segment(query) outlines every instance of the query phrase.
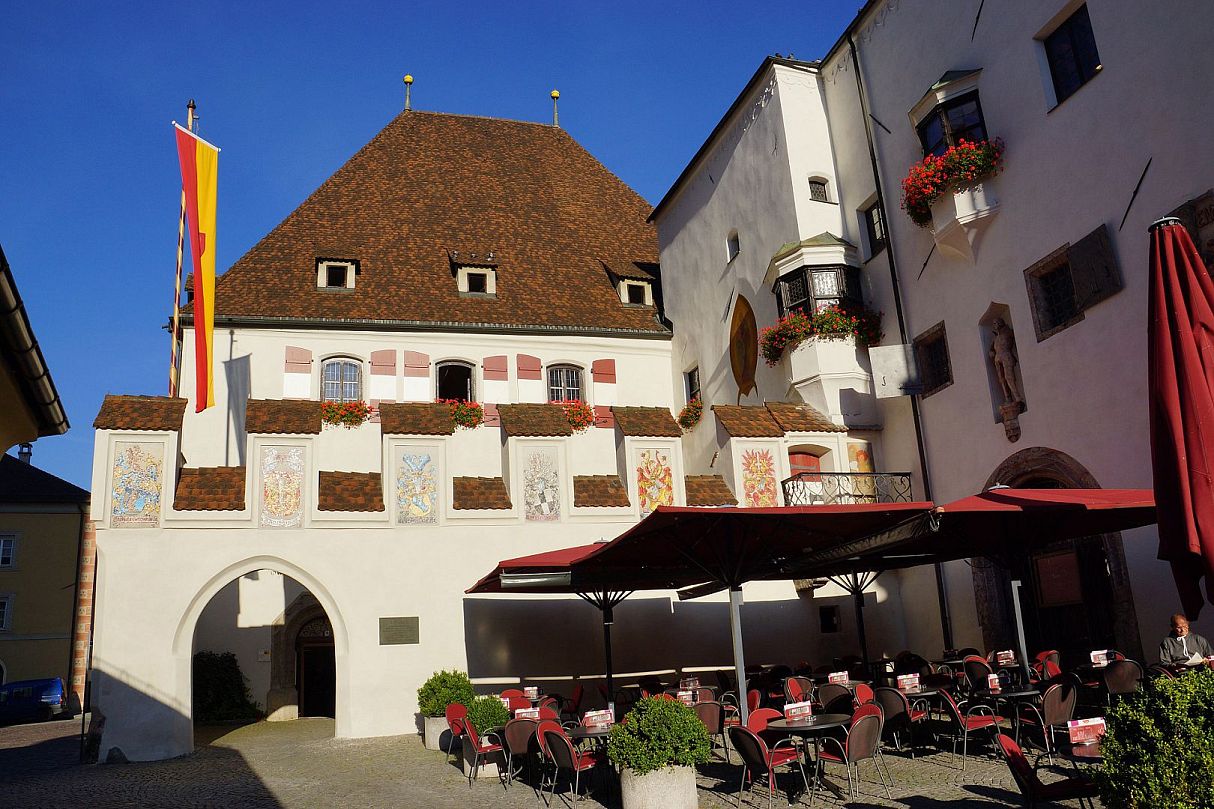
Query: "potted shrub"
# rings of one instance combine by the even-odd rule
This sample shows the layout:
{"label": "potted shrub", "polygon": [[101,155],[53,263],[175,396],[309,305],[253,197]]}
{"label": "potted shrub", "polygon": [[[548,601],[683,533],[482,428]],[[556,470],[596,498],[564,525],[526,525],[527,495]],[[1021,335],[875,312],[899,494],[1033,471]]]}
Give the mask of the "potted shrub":
{"label": "potted shrub", "polygon": [[555,401],[550,403],[562,407],[570,426],[575,434],[584,432],[595,424],[595,417],[593,408],[584,402],[576,400]]}
{"label": "potted shrub", "polygon": [[1159,678],[1146,682],[1140,691],[1121,700],[1106,714],[1107,731],[1102,740],[1103,768],[1097,775],[1101,799],[1107,809],[1191,809],[1214,806],[1214,671],[1202,668],[1175,679]]}
{"label": "potted shrub", "polygon": [[[474,727],[482,741],[485,741],[485,735],[491,731],[499,730],[510,720],[510,712],[498,696],[479,696],[474,699],[469,706],[467,721]],[[496,777],[499,773],[498,761],[485,761],[481,765],[479,774]],[[462,761],[465,768],[472,766],[474,754],[465,737]]]}
{"label": "potted shrub", "polygon": [[883,335],[881,328],[882,314],[862,307],[838,305],[827,307],[810,315],[795,310],[779,319],[774,326],[764,328],[760,335],[760,350],[768,367],[777,365],[785,354],[807,344],[822,344],[825,351],[833,347],[824,343],[838,343],[835,347],[845,354],[850,351],[853,355],[857,346],[865,347],[879,343]]}
{"label": "potted shrub", "polygon": [[612,728],[608,740],[608,754],[612,762],[621,767],[621,791],[624,809],[696,809],[698,803],[695,766],[709,761],[711,747],[708,731],[692,709],[677,701],[650,697],[640,700],[621,722]]}
{"label": "potted shrub", "polygon": [[682,408],[677,418],[677,422],[684,432],[689,432],[699,423],[702,417],[703,409],[703,405],[699,395],[690,401]]}
{"label": "potted shrub", "polygon": [[367,421],[372,415],[372,407],[365,401],[346,401],[348,402],[326,401],[321,402],[321,416],[323,424],[351,428],[358,427]]}
{"label": "potted shrub", "polygon": [[458,703],[467,706],[471,705],[475,696],[472,685],[466,673],[454,670],[450,671],[436,671],[417,691],[419,711],[424,718],[424,730],[425,748],[432,750],[441,750],[441,737],[448,729],[445,713],[448,705]]}
{"label": "potted shrub", "polygon": [[458,429],[474,429],[482,424],[485,418],[483,405],[477,402],[452,399],[438,399],[438,403],[450,406],[453,425]]}

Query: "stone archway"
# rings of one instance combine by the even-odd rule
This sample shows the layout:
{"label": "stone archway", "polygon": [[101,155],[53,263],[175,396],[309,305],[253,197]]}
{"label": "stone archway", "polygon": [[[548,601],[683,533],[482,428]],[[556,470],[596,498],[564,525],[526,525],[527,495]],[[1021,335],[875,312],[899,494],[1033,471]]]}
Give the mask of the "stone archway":
{"label": "stone archway", "polygon": [[[1046,482],[1064,488],[1102,488],[1095,477],[1076,459],[1063,452],[1047,447],[1032,447],[1017,452],[1005,459],[987,479],[984,490],[996,485],[1024,486],[1032,482]],[[984,558],[971,559],[978,617],[986,649],[1013,647],[1014,621],[1008,571]],[[1099,536],[1107,564],[1109,584],[1112,592],[1113,632],[1117,647],[1131,657],[1142,660],[1142,648],[1121,533],[1110,533]]]}

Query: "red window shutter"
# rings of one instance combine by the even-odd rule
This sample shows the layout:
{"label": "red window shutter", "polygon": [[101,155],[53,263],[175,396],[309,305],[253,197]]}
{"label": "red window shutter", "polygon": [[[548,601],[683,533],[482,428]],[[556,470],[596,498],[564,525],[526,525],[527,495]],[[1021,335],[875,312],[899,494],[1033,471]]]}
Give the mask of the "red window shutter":
{"label": "red window shutter", "polygon": [[616,361],[613,359],[597,359],[592,364],[591,371],[594,382],[613,384],[616,382]]}
{"label": "red window shutter", "polygon": [[285,350],[285,373],[311,373],[312,354],[310,350],[298,347],[287,346]]}
{"label": "red window shutter", "polygon": [[430,374],[430,359],[427,354],[410,351],[404,351],[404,375],[408,377],[428,377]]}
{"label": "red window shutter", "polygon": [[801,473],[814,476],[808,479],[815,480],[820,472],[820,457],[804,452],[790,452],[789,457],[790,469],[791,475],[796,476]]}
{"label": "red window shutter", "polygon": [[516,358],[517,371],[519,380],[537,380],[542,379],[542,365],[540,359],[531,355],[519,354]]}
{"label": "red window shutter", "polygon": [[370,357],[370,370],[371,374],[382,375],[395,375],[396,371],[396,351],[391,349],[386,350],[372,351]]}
{"label": "red window shutter", "polygon": [[508,360],[506,355],[497,355],[495,356],[485,357],[483,363],[483,372],[485,381],[508,381]]}

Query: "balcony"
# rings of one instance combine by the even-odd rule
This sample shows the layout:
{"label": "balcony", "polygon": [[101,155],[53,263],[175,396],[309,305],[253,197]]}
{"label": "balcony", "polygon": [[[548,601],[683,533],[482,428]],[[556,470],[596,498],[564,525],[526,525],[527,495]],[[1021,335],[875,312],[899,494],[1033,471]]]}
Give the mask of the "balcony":
{"label": "balcony", "polygon": [[785,505],[792,506],[832,505],[837,504],[912,502],[911,473],[807,472],[803,472],[782,481]]}

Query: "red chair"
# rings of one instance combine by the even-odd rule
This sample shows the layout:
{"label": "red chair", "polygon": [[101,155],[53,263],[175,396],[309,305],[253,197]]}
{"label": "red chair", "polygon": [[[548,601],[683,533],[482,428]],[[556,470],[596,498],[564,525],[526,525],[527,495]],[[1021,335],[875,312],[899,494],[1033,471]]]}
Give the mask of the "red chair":
{"label": "red chair", "polygon": [[771,747],[756,733],[745,727],[735,726],[729,729],[729,737],[732,745],[743,761],[743,770],[738,792],[739,801],[749,776],[752,785],[756,776],[761,775],[766,776],[768,788],[768,807],[771,809],[775,786],[775,768],[795,763],[801,773],[806,790],[809,791],[809,783],[801,760],[800,751],[792,746],[792,738],[785,738]]}
{"label": "red chair", "polygon": [[[860,779],[859,761],[872,759],[888,798],[891,798],[880,754],[880,741],[883,723],[883,713],[879,705],[870,703],[861,706],[853,716],[844,741],[828,736],[823,739],[823,747],[818,753],[819,764],[840,764],[846,766],[849,786],[849,799],[855,799],[855,785]],[[816,779],[810,802],[811,807],[820,779]],[[852,770],[853,765],[856,771],[854,781]],[[828,748],[832,744],[837,749],[833,751]]]}
{"label": "red chair", "polygon": [[469,766],[468,777],[470,789],[478,776],[481,764],[493,757],[498,759],[502,766],[499,770],[499,778],[503,778],[503,787],[505,783],[501,769],[508,769],[508,764],[504,759],[503,746],[497,734],[490,732],[485,735],[486,740],[482,741],[476,729],[466,717],[452,721],[460,728],[463,739],[463,752],[465,760]]}
{"label": "red chair", "polygon": [[521,698],[525,698],[525,692],[520,689],[506,689],[501,692],[500,696],[507,699],[516,697]]}
{"label": "red chair", "polygon": [[547,696],[542,699],[537,705],[541,710],[545,708],[551,709],[555,713],[559,714],[560,708],[560,703],[555,697]]}
{"label": "red chair", "polygon": [[539,720],[548,720],[559,721],[559,715],[553,707],[549,705],[542,705],[539,709]]}
{"label": "red chair", "polygon": [[[956,727],[952,737],[953,745],[952,753],[956,755],[956,742],[961,739],[963,747],[961,769],[963,774],[968,751],[968,736],[971,731],[990,730],[992,738],[999,733],[999,722],[1001,717],[997,716],[989,705],[977,704],[962,712],[965,700],[958,704],[947,691],[941,690],[940,694],[944,703],[946,710]],[[980,712],[987,711],[985,715]]]}
{"label": "red chair", "polygon": [[969,690],[979,690],[987,687],[989,675],[995,672],[985,658],[978,655],[969,655],[963,659],[963,667]]}
{"label": "red chair", "polygon": [[921,725],[927,721],[929,711],[913,708],[906,695],[896,688],[880,687],[875,690],[874,702],[881,707],[884,715],[883,732],[890,732],[893,737],[896,748],[901,752],[903,748],[901,733],[905,731],[911,742],[910,750],[912,758],[914,757],[914,730],[917,725]]}
{"label": "red chair", "polygon": [[1014,740],[1003,734],[998,734],[998,742],[1013,776],[1029,808],[1035,807],[1039,801],[1048,802],[1078,799],[1082,808],[1086,798],[1087,806],[1094,807],[1093,799],[1098,795],[1096,785],[1088,779],[1080,777],[1073,777],[1044,784],[1036,774],[1036,769],[1030,765],[1024,753]]}
{"label": "red chair", "polygon": [[[507,786],[511,785],[515,776],[519,774],[525,765],[530,779],[532,760],[530,749],[530,742],[535,736],[538,725],[538,721],[531,719],[511,719],[505,726],[502,734],[505,744],[505,753],[504,757],[508,764],[507,773]],[[525,761],[516,768],[515,761],[521,757]]]}
{"label": "red chair", "polygon": [[452,703],[445,708],[445,717],[447,721],[450,734],[446,753],[450,756],[459,749],[460,737],[462,733],[462,725],[458,730],[454,720],[462,720],[466,717],[468,708],[464,705],[459,703]]}
{"label": "red chair", "polygon": [[811,679],[803,676],[793,676],[785,680],[784,685],[785,702],[800,702],[812,699],[813,689],[813,683]]}
{"label": "red chair", "polygon": [[859,683],[855,686],[854,693],[855,702],[859,706],[874,702],[874,690],[868,685],[863,683]]}
{"label": "red chair", "polygon": [[554,724],[544,723],[537,732],[541,734],[548,755],[555,767],[555,771],[551,787],[549,799],[554,796],[561,770],[571,771],[571,782],[575,799],[579,792],[581,772],[592,769],[604,761],[603,754],[597,750],[577,751],[565,731]]}
{"label": "red chair", "polygon": [[516,710],[532,708],[532,704],[530,700],[524,697],[516,696],[507,697],[508,703],[508,709],[512,715]]}
{"label": "red chair", "polygon": [[561,709],[560,713],[564,715],[568,715],[575,718],[580,715],[581,704],[584,696],[584,686],[579,683],[574,689],[571,698],[567,699]]}

